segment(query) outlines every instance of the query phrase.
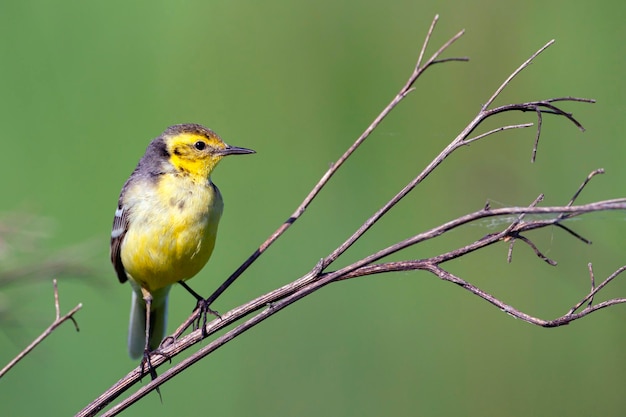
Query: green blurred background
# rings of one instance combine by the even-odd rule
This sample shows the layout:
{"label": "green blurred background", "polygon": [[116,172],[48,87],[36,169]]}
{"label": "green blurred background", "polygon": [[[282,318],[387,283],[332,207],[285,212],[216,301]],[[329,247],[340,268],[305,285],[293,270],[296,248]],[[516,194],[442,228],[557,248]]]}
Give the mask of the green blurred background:
{"label": "green blurred background", "polygon": [[[624,2],[552,1],[407,1],[297,2],[282,1],[72,2],[3,2],[0,6],[0,92],[2,212],[41,215],[48,238],[35,250],[18,254],[28,266],[78,245],[70,260],[91,267],[91,274],[48,275],[44,280],[24,280],[1,289],[0,360],[5,364],[47,325],[54,313],[50,279],[58,277],[63,311],[81,302],[78,333],[65,324],[0,381],[0,414],[8,416],[71,416],[138,364],[127,357],[125,339],[131,288],[119,285],[108,262],[109,232],[119,190],[151,138],[173,123],[197,122],[215,129],[228,143],[255,149],[258,155],[225,160],[213,176],[227,202],[217,246],[210,264],[191,284],[206,295],[284,221],[326,169],[363,130],[406,81],[434,13],[442,14],[430,52],[463,27],[468,33],[445,55],[471,57],[470,63],[449,63],[429,70],[409,97],[377,130],[306,212],[305,216],[214,305],[220,312],[297,278],[328,253],[430,161],[464,127],[503,79],[533,52],[554,37],[557,41],[505,91],[498,104],[569,95],[597,98],[597,105],[566,104],[589,130],[583,134],[563,119],[546,116],[536,164],[529,164],[534,130],[508,132],[459,151],[337,263],[342,265],[406,237],[484,206],[527,205],[542,191],[548,204],[565,204],[591,169],[606,168],[582,195],[580,202],[623,196],[624,163],[625,9]],[[605,310],[563,328],[547,330],[515,320],[459,288],[421,272],[377,276],[331,285],[255,328],[162,387],[163,404],[154,393],[123,414],[130,416],[183,416],[202,413],[218,416],[624,416],[625,331],[623,306]],[[506,263],[506,245],[494,247],[445,266],[527,313],[550,319],[565,313],[588,289],[588,261],[602,278],[626,262],[623,250],[624,213],[600,213],[569,224],[595,244],[587,246],[556,229],[528,235],[560,265],[553,268],[536,258],[526,246],[518,245],[511,265]],[[420,258],[458,247],[496,230],[486,221],[393,258]],[[172,292],[171,327],[188,316],[194,302],[178,287]],[[502,117],[488,126],[535,121],[532,113]],[[626,283],[617,281],[605,296],[625,296]]]}

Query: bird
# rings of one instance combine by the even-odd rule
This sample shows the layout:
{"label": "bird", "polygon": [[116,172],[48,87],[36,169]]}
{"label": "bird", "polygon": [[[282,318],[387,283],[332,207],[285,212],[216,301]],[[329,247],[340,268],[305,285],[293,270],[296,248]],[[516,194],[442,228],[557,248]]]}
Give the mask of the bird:
{"label": "bird", "polygon": [[110,258],[120,283],[129,282],[132,288],[131,310],[128,334],[128,352],[131,358],[136,359],[148,355],[159,347],[166,333],[168,299],[171,287],[178,282],[183,282],[195,276],[205,265],[213,252],[219,223],[223,210],[222,194],[210,178],[216,166],[225,156],[256,153],[250,149],[228,145],[213,131],[199,124],[187,123],[170,126],[160,135],[151,141],[135,169],[122,187],[114,217],[110,245]]}

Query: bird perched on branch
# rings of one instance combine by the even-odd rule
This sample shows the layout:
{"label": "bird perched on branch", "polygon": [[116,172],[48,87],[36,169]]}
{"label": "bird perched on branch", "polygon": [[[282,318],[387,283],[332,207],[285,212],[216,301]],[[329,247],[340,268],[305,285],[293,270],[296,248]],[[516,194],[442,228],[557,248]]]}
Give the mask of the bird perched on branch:
{"label": "bird perched on branch", "polygon": [[169,292],[174,283],[192,278],[204,267],[212,253],[223,208],[222,195],[209,176],[217,165],[226,155],[249,154],[254,150],[226,145],[214,131],[197,124],[181,124],[169,127],[149,144],[144,155],[122,189],[113,223],[110,251],[111,260],[121,284],[129,280],[133,290],[128,338],[128,348],[131,358],[138,358],[157,348],[165,335]]}

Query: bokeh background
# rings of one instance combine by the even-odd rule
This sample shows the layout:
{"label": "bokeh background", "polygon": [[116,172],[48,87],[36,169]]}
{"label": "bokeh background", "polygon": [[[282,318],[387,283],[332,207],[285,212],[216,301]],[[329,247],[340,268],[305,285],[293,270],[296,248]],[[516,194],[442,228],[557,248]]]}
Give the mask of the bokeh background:
{"label": "bokeh background", "polygon": [[[597,98],[597,105],[565,104],[588,128],[584,134],[563,119],[546,116],[536,164],[530,163],[534,130],[503,133],[457,152],[338,262],[340,266],[394,242],[491,203],[493,207],[528,204],[541,192],[547,204],[565,204],[589,171],[603,166],[608,174],[595,178],[579,200],[585,202],[624,196],[625,4],[618,1],[383,1],[187,1],[27,2],[0,3],[0,169],[3,222],[17,229],[3,245],[2,268],[6,271],[48,265],[36,280],[28,276],[0,288],[0,358],[3,365],[47,326],[54,314],[51,279],[58,278],[64,312],[80,302],[79,334],[65,324],[0,381],[0,414],[7,416],[71,416],[138,364],[127,357],[125,339],[131,288],[119,285],[108,262],[109,233],[119,190],[151,139],[174,123],[197,122],[217,130],[228,143],[256,149],[257,155],[224,160],[213,178],[225,195],[226,209],[213,259],[192,283],[196,290],[207,295],[286,219],[322,174],[391,99],[408,77],[433,15],[441,13],[430,52],[463,27],[468,33],[445,55],[471,57],[471,62],[437,65],[420,79],[413,94],[389,117],[337,175],[301,220],[214,305],[221,312],[299,277],[336,246],[417,173],[463,128],[502,80],[526,58],[553,37],[558,41],[506,89],[498,104],[569,95]],[[607,309],[563,328],[541,329],[514,319],[459,288],[422,272],[375,276],[331,285],[255,328],[162,387],[163,404],[154,393],[123,414],[130,416],[181,416],[203,414],[219,416],[622,416],[626,408],[623,373],[626,366],[626,308]],[[451,270],[528,313],[550,319],[565,313],[589,288],[587,262],[593,262],[599,279],[626,263],[623,247],[626,225],[624,213],[600,213],[569,223],[595,244],[588,246],[557,229],[528,235],[559,265],[551,268],[520,244],[507,265],[505,244],[446,265]],[[393,258],[420,258],[458,247],[498,229],[484,221]],[[181,288],[172,292],[171,327],[186,318],[195,303]],[[532,113],[503,116],[487,126],[536,121]],[[49,266],[57,258],[86,270],[68,273]],[[626,283],[616,281],[604,296],[625,296]]]}

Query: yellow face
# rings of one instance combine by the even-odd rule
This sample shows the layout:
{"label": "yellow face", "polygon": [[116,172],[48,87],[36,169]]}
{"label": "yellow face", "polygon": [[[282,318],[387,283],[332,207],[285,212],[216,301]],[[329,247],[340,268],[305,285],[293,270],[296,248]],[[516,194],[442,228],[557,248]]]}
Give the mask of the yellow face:
{"label": "yellow face", "polygon": [[184,132],[164,137],[170,157],[170,161],[179,172],[189,175],[196,180],[201,181],[205,181],[218,163],[227,153],[224,152],[228,147],[218,136],[209,131],[206,132]]}

